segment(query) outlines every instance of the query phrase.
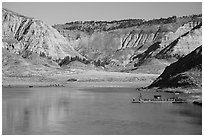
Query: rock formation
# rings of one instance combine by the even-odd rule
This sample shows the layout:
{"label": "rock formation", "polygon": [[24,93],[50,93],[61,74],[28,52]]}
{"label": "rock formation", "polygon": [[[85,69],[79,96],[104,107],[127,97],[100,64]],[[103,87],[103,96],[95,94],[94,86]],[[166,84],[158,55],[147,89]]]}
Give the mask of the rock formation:
{"label": "rock formation", "polygon": [[[107,62],[112,65],[121,66],[126,69],[128,65],[132,69],[136,69],[142,65],[145,62],[151,58],[164,59],[173,58],[178,59],[188,54],[194,50],[202,44],[202,22],[201,15],[194,16],[182,17],[173,17],[165,19],[159,19],[147,21],[141,20],[133,25],[130,19],[122,23],[122,21],[108,23],[100,22],[95,22],[85,23],[81,22],[75,23],[60,24],[53,26],[55,28],[64,36],[68,39],[71,45],[82,55],[86,57],[91,60],[99,60]],[[103,25],[101,29],[96,25],[100,23]],[[123,24],[124,26],[120,25]]]}
{"label": "rock formation", "polygon": [[58,31],[50,26],[45,24],[41,21],[33,18],[27,17],[6,9],[2,9],[2,31],[3,47],[6,48],[14,53],[18,54],[24,57],[28,57],[34,53],[40,54],[39,55],[51,58],[55,60],[61,59],[67,56],[82,56],[77,52],[76,52],[72,46],[70,46],[69,42],[61,35],[60,35]]}
{"label": "rock formation", "polygon": [[173,16],[173,17],[157,19],[147,21],[140,19],[133,19],[109,22],[103,21],[96,22],[92,21],[84,22],[75,22],[63,24],[57,24],[52,27],[45,24],[41,21],[33,18],[27,17],[6,9],[2,9],[2,35],[3,47],[12,52],[20,55],[24,58],[26,58],[36,54],[43,57],[56,61],[60,60],[59,65],[64,64],[60,61],[64,61],[66,66],[69,62],[76,60],[96,65],[97,66],[102,66],[105,70],[116,71],[128,71],[137,72],[141,71],[144,73],[161,73],[166,66],[173,62],[190,53],[202,44],[202,15],[196,15],[180,17]]}

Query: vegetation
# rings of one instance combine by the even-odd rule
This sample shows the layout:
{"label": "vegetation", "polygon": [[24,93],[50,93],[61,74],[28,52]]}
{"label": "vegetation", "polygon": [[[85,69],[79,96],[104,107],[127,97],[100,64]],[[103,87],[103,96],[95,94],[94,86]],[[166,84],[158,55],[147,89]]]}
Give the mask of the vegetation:
{"label": "vegetation", "polygon": [[93,62],[93,63],[96,67],[101,66],[105,67],[106,64],[107,66],[110,62],[106,60],[105,61],[101,61],[100,59],[98,60]]}
{"label": "vegetation", "polygon": [[111,21],[78,21],[66,23],[62,25],[60,24],[54,25],[53,27],[58,29],[58,31],[60,27],[60,29],[69,30],[78,30],[91,34],[95,31],[106,31],[118,29],[131,27],[143,25],[162,24],[174,23],[178,21],[179,22],[181,22],[189,20],[195,21],[199,20],[199,17],[202,17],[202,14],[198,14],[198,15],[185,16],[181,17],[172,16],[172,17],[156,19],[149,20],[147,21],[143,19],[128,19],[116,21],[117,20]]}
{"label": "vegetation", "polygon": [[86,64],[92,64],[96,66],[97,67],[101,66],[106,67],[104,66],[109,64],[109,62],[107,60],[103,61],[99,60],[101,59],[97,60],[94,60],[94,61],[83,58],[77,57],[79,56],[71,57],[68,56],[64,58],[64,59],[56,61],[57,63],[58,61],[60,66],[67,65],[72,62],[74,61],[78,61],[83,63]]}
{"label": "vegetation", "polygon": [[77,56],[73,57],[66,56],[65,58],[60,61],[58,61],[60,66],[67,65],[73,61],[77,61],[81,62],[85,64],[89,64],[91,62],[85,59],[86,58],[81,58]]}
{"label": "vegetation", "polygon": [[142,19],[125,19],[127,20],[111,21],[83,21],[85,22],[80,21],[70,22],[63,25],[56,25],[52,26],[55,28],[59,28],[59,27],[65,30],[78,30],[92,34],[95,30],[102,31],[115,30],[113,29],[125,28],[135,26],[140,24],[145,21]]}

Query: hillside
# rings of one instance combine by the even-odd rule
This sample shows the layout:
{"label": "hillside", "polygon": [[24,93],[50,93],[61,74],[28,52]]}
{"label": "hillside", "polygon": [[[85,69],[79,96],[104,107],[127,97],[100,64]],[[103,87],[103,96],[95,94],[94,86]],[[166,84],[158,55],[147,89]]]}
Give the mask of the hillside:
{"label": "hillside", "polygon": [[3,48],[5,48],[13,53],[20,55],[25,58],[26,58],[30,56],[34,53],[36,53],[41,56],[44,57],[50,58],[53,60],[57,60],[62,59],[67,56],[77,56],[81,57],[81,55],[76,51],[73,48],[65,38],[57,31],[50,26],[45,24],[41,21],[40,20],[24,16],[14,12],[6,9],[2,9],[2,34]]}
{"label": "hillside", "polygon": [[166,67],[164,71],[149,87],[149,88],[156,87],[200,87],[201,89],[202,85],[202,46],[200,46],[197,48],[189,54],[182,58],[177,61],[178,62],[173,63],[167,67]]}
{"label": "hillside", "polygon": [[108,22],[100,21],[96,22],[92,21],[86,22],[74,22],[63,24],[59,24],[52,26],[55,28],[67,39],[74,48],[77,51],[83,56],[85,56],[88,60],[95,61],[99,60],[105,64],[107,69],[115,71],[128,71],[135,70],[141,68],[145,63],[148,68],[149,65],[147,64],[149,59],[154,60],[161,60],[160,62],[161,66],[154,65],[156,71],[160,67],[159,72],[162,72],[167,65],[188,54],[194,50],[202,44],[202,15],[193,15],[191,16],[177,17],[175,16],[164,19],[165,18],[151,20],[147,21],[138,19],[138,20],[134,19]]}
{"label": "hillside", "polygon": [[[165,19],[162,18],[148,21],[142,20],[125,20],[108,22],[84,22],[84,26],[79,25],[82,23],[68,23],[64,25],[56,25],[54,28],[45,24],[41,21],[33,18],[24,16],[6,9],[2,9],[2,67],[3,85],[9,85],[14,83],[23,84],[37,83],[41,85],[56,85],[56,83],[69,84],[69,79],[75,79],[79,82],[107,82],[111,85],[109,82],[131,82],[132,84],[139,83],[143,85],[148,85],[158,77],[162,72],[162,75],[149,87],[182,86],[194,86],[201,87],[201,65],[202,25],[201,15],[197,15],[182,17],[172,17]],[[92,32],[87,32],[86,28],[89,28],[91,23],[92,28]],[[75,27],[77,24],[81,27]],[[100,26],[101,23],[105,25]],[[64,27],[68,25],[66,29]],[[170,65],[170,67],[164,68]]]}
{"label": "hillside", "polygon": [[73,61],[79,61],[85,64],[93,64],[97,67],[101,67],[108,71],[134,72],[137,73],[150,73],[161,74],[165,67],[191,52],[202,44],[202,15],[197,15],[178,17],[175,16],[167,18],[163,18],[146,21],[142,19],[131,19],[116,21],[81,21],[54,25],[53,28],[45,24],[41,21],[33,18],[24,16],[6,9],[2,9],[3,14],[2,15],[3,22],[2,23],[2,35],[3,47],[9,51],[28,59],[34,57],[38,58],[40,57],[50,59],[57,62],[60,66],[67,65]]}
{"label": "hillside", "polygon": [[111,30],[128,28],[136,26],[145,25],[151,25],[166,24],[171,23],[178,22],[182,23],[190,21],[195,21],[199,20],[196,18],[201,17],[201,14],[197,15],[178,17],[174,16],[166,18],[155,19],[151,20],[137,19],[126,19],[122,20],[106,21],[80,21],[70,22],[63,24],[56,24],[52,26],[58,30],[79,30],[88,33],[92,33],[96,31],[107,31]]}

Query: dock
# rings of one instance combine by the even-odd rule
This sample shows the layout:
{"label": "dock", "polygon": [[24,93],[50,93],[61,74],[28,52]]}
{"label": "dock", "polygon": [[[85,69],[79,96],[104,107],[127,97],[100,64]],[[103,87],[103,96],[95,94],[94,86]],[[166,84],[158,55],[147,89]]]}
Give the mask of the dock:
{"label": "dock", "polygon": [[180,98],[176,97],[172,98],[164,99],[161,98],[161,95],[154,95],[154,98],[152,99],[145,99],[143,98],[141,93],[140,92],[139,98],[137,101],[136,98],[134,98],[132,99],[132,103],[186,103],[186,101]]}

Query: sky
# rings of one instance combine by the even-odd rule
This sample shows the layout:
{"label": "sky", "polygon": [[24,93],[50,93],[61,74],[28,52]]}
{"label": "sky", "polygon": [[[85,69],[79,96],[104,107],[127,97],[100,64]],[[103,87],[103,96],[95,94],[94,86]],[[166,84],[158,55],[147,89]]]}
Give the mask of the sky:
{"label": "sky", "polygon": [[77,3],[69,2],[3,2],[2,5],[3,8],[6,8],[26,16],[33,17],[41,20],[50,25],[57,24],[63,24],[67,22],[78,21],[88,21],[92,20],[97,21],[107,21],[127,19],[145,19],[147,20],[157,18],[175,16],[180,16],[196,14],[202,14],[202,2],[95,2],[97,3],[91,2],[75,2]]}

